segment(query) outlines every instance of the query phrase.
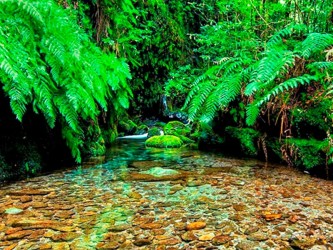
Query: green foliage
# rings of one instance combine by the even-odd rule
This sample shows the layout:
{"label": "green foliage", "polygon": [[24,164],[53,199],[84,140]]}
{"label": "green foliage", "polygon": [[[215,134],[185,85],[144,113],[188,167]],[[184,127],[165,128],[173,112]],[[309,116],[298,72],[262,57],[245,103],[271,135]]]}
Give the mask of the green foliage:
{"label": "green foliage", "polygon": [[183,141],[178,137],[173,135],[164,135],[160,136],[153,136],[146,140],[145,144],[147,147],[164,148],[178,148],[182,146],[183,145]]}
{"label": "green foliage", "polygon": [[[295,130],[297,137],[308,138],[314,137],[312,138],[322,139],[326,137],[326,132],[330,130],[331,124],[327,121],[330,119],[331,115],[332,101],[329,99],[324,99],[303,108],[298,106],[292,110],[293,119],[292,121],[292,125]],[[304,101],[312,101],[307,99]]]}
{"label": "green foliage", "polygon": [[321,166],[325,165],[325,157],[323,157],[325,149],[327,148],[327,141],[322,141],[314,139],[310,138],[312,139],[290,139],[286,140],[287,144],[291,147],[293,152],[291,156],[293,160],[293,163],[298,167],[303,166],[308,169],[318,166],[322,165]]}
{"label": "green foliage", "polygon": [[93,157],[100,156],[104,155],[106,150],[105,145],[105,143],[102,132],[100,128],[97,123],[90,122],[86,128],[84,129],[85,133],[85,142],[81,150],[84,155],[88,157]]}
{"label": "green foliage", "polygon": [[152,137],[153,136],[157,136],[161,135],[161,129],[158,127],[154,127],[156,126],[152,127],[148,130],[148,138]]}
{"label": "green foliage", "polygon": [[0,81],[6,94],[9,98],[11,108],[17,119],[21,121],[26,111],[28,106],[32,106],[35,113],[42,113],[51,128],[55,126],[57,120],[59,120],[63,130],[63,135],[77,162],[81,161],[80,147],[83,143],[83,132],[79,120],[95,120],[101,109],[107,111],[112,106],[117,112],[129,106],[128,98],[131,97],[131,91],[125,80],[130,79],[129,67],[125,62],[111,54],[103,53],[96,45],[92,43],[75,22],[69,10],[64,10],[51,0],[36,1],[32,0],[23,1],[2,0],[0,4]]}
{"label": "green foliage", "polygon": [[132,120],[128,119],[124,119],[126,120],[121,120],[119,123],[118,129],[120,133],[121,132],[122,132],[127,135],[133,135],[137,129],[137,124],[135,124]]}
{"label": "green foliage", "polygon": [[258,153],[258,149],[256,145],[257,143],[258,137],[260,136],[259,132],[251,128],[242,128],[230,127],[230,126],[225,128],[225,132],[234,139],[236,139],[240,145],[243,154],[250,156],[256,156]]}
{"label": "green foliage", "polygon": [[[247,115],[246,124],[253,125],[258,117],[260,108],[266,103],[276,98],[299,88],[303,85],[307,85],[316,82],[324,83],[327,74],[319,73],[316,67],[326,68],[325,71],[330,68],[328,64],[314,63],[309,61],[324,59],[320,52],[333,44],[333,36],[329,34],[310,33],[303,41],[293,40],[285,44],[283,40],[276,38],[281,36],[281,33],[274,35],[268,43],[269,46],[267,50],[263,52],[263,58],[256,64],[254,69],[251,74],[250,83],[246,86],[245,93],[248,96],[253,96],[254,100],[247,108]],[[311,69],[313,73],[308,73],[302,64]],[[284,36],[286,34],[291,35],[291,33],[283,33]],[[301,64],[299,67],[297,64]]]}
{"label": "green foliage", "polygon": [[143,124],[141,125],[139,125],[136,130],[135,134],[138,135],[142,135],[148,132],[149,129],[148,126],[147,126]]}
{"label": "green foliage", "polygon": [[213,131],[211,124],[210,124],[203,122],[199,122],[195,131],[190,137],[195,140],[199,142],[199,148],[201,148],[206,149],[207,145],[209,147],[217,147],[221,146],[224,142],[224,138],[223,138],[219,135]]}
{"label": "green foliage", "polygon": [[189,136],[191,131],[190,127],[189,127],[181,122],[177,121],[171,121],[165,125],[163,129],[165,134],[168,135],[173,135],[178,136],[182,135],[185,136]]}

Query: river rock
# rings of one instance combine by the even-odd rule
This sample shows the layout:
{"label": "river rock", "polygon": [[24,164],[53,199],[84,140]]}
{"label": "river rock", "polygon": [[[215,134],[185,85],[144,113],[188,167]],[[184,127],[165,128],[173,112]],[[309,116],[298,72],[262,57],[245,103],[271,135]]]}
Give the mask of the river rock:
{"label": "river rock", "polygon": [[182,240],[188,242],[193,241],[198,239],[192,231],[188,231],[181,235]]}
{"label": "river rock", "polygon": [[80,236],[80,234],[73,232],[64,232],[66,233],[53,234],[51,237],[52,240],[57,242],[62,241],[69,241],[73,240],[78,237]]}
{"label": "river rock", "polygon": [[186,230],[188,231],[193,230],[197,230],[202,229],[206,227],[206,222],[200,221],[196,221],[198,222],[193,222],[186,225]]}
{"label": "river rock", "polygon": [[163,225],[160,223],[149,223],[145,224],[141,224],[140,227],[142,229],[158,229],[162,227]]}
{"label": "river rock", "polygon": [[145,238],[141,239],[135,239],[133,242],[134,245],[137,246],[142,247],[140,246],[144,246],[151,245],[152,244],[152,240],[148,238]]}
{"label": "river rock", "polygon": [[205,234],[200,236],[199,239],[201,241],[208,241],[212,240],[215,236],[215,234],[213,233],[208,233],[210,234]]}
{"label": "river rock", "polygon": [[264,241],[268,239],[269,238],[268,235],[261,232],[257,232],[253,233],[247,236],[247,239],[253,241]]}
{"label": "river rock", "polygon": [[233,239],[232,237],[224,235],[219,235],[221,236],[215,236],[212,240],[213,245],[221,245],[225,244]]}
{"label": "river rock", "polygon": [[20,231],[8,234],[8,231],[6,232],[7,234],[4,238],[6,240],[16,240],[21,239],[33,233],[33,230],[22,230]]}

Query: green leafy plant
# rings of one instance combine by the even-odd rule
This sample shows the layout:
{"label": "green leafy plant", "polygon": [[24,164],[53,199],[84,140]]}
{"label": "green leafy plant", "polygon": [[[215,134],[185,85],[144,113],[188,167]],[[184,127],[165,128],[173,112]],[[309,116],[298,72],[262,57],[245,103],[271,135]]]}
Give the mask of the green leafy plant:
{"label": "green leafy plant", "polygon": [[130,77],[129,68],[125,61],[112,54],[103,53],[82,31],[70,13],[59,6],[53,1],[49,0],[36,1],[32,0],[24,1],[2,0],[0,4],[0,79],[4,92],[9,97],[11,109],[20,122],[29,106],[37,113],[42,113],[52,129],[58,121],[61,124],[64,136],[75,160],[81,162],[80,148],[84,142],[84,132],[80,124],[80,119],[95,121],[101,110],[106,111],[113,108],[116,112],[129,107],[129,99],[132,93],[126,81]]}

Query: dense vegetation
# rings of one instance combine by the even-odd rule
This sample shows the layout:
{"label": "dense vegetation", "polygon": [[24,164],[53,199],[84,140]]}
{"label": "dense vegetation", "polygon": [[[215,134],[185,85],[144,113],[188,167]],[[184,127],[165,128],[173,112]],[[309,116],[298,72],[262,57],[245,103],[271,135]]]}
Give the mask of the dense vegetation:
{"label": "dense vegetation", "polygon": [[[150,118],[164,116],[161,101],[166,95],[168,110],[187,113],[192,131],[186,140],[199,141],[199,145],[212,144],[232,153],[241,151],[244,155],[258,157],[268,160],[281,160],[300,168],[316,169],[332,176],[333,143],[332,130],[333,12],[332,1],[289,0],[285,1],[271,0],[232,1],[222,0],[179,1],[149,0],[104,0],[86,1],[62,0],[22,1],[2,0],[0,11],[0,104],[0,181],[14,174],[27,176],[38,172],[42,164],[51,164],[43,159],[58,159],[66,142],[74,159],[80,163],[82,156],[95,156],[104,154],[106,144],[112,143],[117,135],[117,126],[128,122],[128,117]],[[51,150],[57,157],[51,157]]]}

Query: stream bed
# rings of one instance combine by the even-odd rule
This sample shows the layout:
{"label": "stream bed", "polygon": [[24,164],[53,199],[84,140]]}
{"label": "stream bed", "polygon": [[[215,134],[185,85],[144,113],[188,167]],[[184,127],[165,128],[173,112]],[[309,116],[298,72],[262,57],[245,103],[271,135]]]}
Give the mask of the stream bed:
{"label": "stream bed", "polygon": [[13,183],[0,187],[0,249],[83,249],[154,249],[158,250],[201,249],[333,249],[333,182],[315,178],[286,166],[265,163],[253,160],[244,160],[229,158],[219,154],[182,149],[145,149],[143,141],[128,141],[124,140],[109,150],[103,163],[89,162],[81,166]]}

